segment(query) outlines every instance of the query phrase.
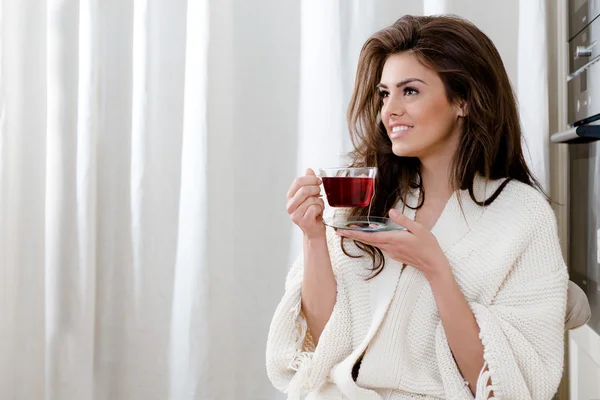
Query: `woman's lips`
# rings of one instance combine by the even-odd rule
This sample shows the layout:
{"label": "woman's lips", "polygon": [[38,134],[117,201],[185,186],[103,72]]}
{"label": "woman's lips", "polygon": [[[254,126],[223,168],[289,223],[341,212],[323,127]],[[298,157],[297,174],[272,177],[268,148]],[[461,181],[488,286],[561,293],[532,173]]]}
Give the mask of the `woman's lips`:
{"label": "woman's lips", "polygon": [[414,127],[405,125],[400,125],[398,126],[394,126],[391,131],[390,135],[389,135],[391,139],[397,139],[402,137],[409,133],[412,129]]}

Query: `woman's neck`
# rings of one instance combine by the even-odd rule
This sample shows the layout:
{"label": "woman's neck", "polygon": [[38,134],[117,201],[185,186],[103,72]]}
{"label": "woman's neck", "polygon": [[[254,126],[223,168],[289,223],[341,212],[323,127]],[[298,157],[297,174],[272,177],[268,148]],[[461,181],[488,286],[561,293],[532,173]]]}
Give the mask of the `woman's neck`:
{"label": "woman's neck", "polygon": [[452,184],[451,175],[452,160],[458,147],[458,141],[459,137],[458,128],[456,130],[443,145],[439,146],[439,151],[426,157],[420,158],[420,172],[424,191],[429,199],[436,199],[444,202],[450,198],[455,189]]}
{"label": "woman's neck", "polygon": [[436,199],[442,201],[447,200],[455,190],[451,180],[451,169],[453,152],[450,154],[437,154],[433,156],[421,159],[421,163],[420,172],[424,191],[429,199]]}
{"label": "woman's neck", "polygon": [[433,198],[442,200],[447,199],[451,196],[454,190],[450,178],[449,166],[443,165],[436,166],[421,164],[421,177],[424,191],[427,195],[428,198],[433,199]]}

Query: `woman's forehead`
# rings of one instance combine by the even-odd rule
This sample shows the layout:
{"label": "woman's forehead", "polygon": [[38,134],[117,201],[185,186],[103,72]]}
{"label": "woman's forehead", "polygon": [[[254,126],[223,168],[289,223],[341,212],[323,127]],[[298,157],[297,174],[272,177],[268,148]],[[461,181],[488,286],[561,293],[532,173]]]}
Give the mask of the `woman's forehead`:
{"label": "woman's forehead", "polygon": [[407,52],[390,55],[384,64],[381,76],[381,83],[388,85],[390,84],[394,85],[402,81],[416,78],[425,81],[437,75],[435,71],[426,66],[413,54],[408,52]]}

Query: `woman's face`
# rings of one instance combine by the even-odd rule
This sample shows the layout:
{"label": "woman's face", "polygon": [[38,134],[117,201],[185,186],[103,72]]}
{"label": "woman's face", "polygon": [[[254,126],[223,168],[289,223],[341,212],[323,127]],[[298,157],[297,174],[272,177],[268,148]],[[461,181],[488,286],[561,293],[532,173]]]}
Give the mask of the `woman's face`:
{"label": "woman's face", "polygon": [[464,115],[460,105],[449,103],[443,83],[437,73],[423,65],[414,55],[408,52],[398,54],[391,55],[386,61],[382,72],[381,81],[378,86],[383,100],[381,115],[382,121],[391,140],[393,153],[398,156],[425,158],[440,153],[454,154],[457,145],[460,132],[459,117]]}

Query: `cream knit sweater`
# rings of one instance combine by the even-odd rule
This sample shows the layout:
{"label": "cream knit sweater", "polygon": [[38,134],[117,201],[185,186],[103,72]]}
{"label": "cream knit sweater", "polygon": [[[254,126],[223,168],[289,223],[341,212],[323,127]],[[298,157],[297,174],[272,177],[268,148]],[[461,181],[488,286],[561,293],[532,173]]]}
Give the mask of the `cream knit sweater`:
{"label": "cream knit sweater", "polygon": [[[420,271],[387,258],[384,270],[375,278],[366,281],[370,258],[353,259],[342,253],[339,237],[329,230],[326,238],[337,283],[337,300],[332,314],[315,349],[306,343],[306,323],[301,314],[302,257],[294,264],[287,277],[284,296],[275,312],[268,337],[266,357],[268,376],[276,388],[289,394],[289,399],[299,399],[301,393],[310,393],[306,399],[392,400],[407,399],[474,399],[453,359],[429,284]],[[450,198],[432,231],[452,266],[454,275],[479,324],[487,369],[479,377],[477,399],[487,398],[492,389],[497,399],[540,400],[552,399],[562,376],[564,324],[568,277],[559,246],[554,213],[539,192],[524,184],[512,181],[491,205],[482,208],[473,202],[466,191],[458,191]],[[476,178],[474,192],[478,201],[487,198],[501,183]],[[350,373],[356,360],[365,353],[356,383]],[[408,205],[415,206],[419,195],[415,191],[407,200]],[[398,208],[414,219],[414,211],[399,204]],[[347,241],[348,251],[359,252],[356,246]]]}

